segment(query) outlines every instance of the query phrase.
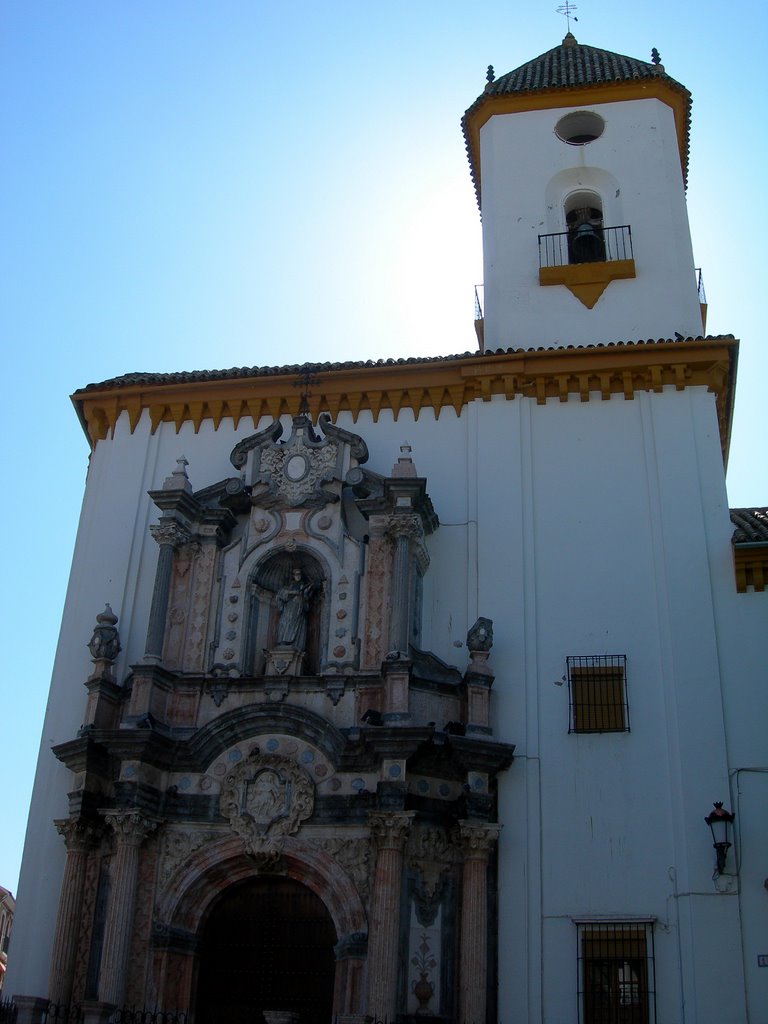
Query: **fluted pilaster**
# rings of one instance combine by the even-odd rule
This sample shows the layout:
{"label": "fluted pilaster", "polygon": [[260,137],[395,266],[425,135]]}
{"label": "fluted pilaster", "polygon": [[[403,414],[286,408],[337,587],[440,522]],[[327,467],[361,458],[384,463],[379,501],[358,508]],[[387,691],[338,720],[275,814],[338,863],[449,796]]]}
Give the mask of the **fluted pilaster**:
{"label": "fluted pilaster", "polygon": [[54,824],[66,843],[67,854],[55,930],[49,980],[49,999],[57,1003],[69,1003],[71,999],[76,956],[81,924],[82,902],[88,855],[98,837],[98,830],[91,824],[75,818],[58,820]]}
{"label": "fluted pilaster", "polygon": [[478,824],[462,821],[460,825],[460,835],[464,859],[462,882],[460,960],[459,1020],[467,1022],[482,1022],[486,1021],[488,963],[487,956],[488,913],[487,908],[487,871],[490,854],[498,838],[500,826],[496,824]]}
{"label": "fluted pilaster", "polygon": [[111,875],[111,891],[106,924],[99,985],[99,1001],[121,1006],[127,980],[126,976],[137,894],[136,890],[139,862],[139,848],[146,837],[158,824],[146,818],[136,810],[105,812],[105,818],[109,826],[114,830],[116,838],[116,848]]}
{"label": "fluted pilaster", "polygon": [[394,540],[395,548],[394,552],[392,586],[392,601],[390,625],[390,651],[408,652],[409,625],[408,617],[411,599],[411,547],[412,541],[423,537],[423,530],[420,517],[415,514],[401,513],[392,516],[389,521],[387,532]]}
{"label": "fluted pilaster", "polygon": [[174,553],[175,548],[190,540],[190,535],[186,528],[176,521],[162,521],[158,524],[150,527],[151,533],[159,545],[158,561],[149,619],[145,652],[145,657],[159,662],[162,656]]}
{"label": "fluted pilaster", "polygon": [[377,849],[377,856],[370,912],[370,929],[368,947],[368,1012],[375,1017],[393,1020],[397,1013],[397,976],[403,853],[415,811],[394,813],[371,812],[369,816],[372,837]]}

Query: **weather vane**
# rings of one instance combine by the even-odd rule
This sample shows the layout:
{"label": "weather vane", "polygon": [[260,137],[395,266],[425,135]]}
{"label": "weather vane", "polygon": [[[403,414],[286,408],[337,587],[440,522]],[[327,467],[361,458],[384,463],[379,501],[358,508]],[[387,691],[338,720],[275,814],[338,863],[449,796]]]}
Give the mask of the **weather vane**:
{"label": "weather vane", "polygon": [[300,399],[299,415],[309,415],[309,399],[311,396],[310,385],[315,384],[320,382],[320,378],[307,366],[297,380],[293,382],[293,386],[302,388]]}
{"label": "weather vane", "polygon": [[578,9],[576,5],[569,2],[569,0],[566,0],[566,2],[557,8],[557,13],[564,15],[567,19],[568,31],[570,34],[570,22],[572,18],[574,22],[578,22],[578,18],[575,16],[574,12]]}

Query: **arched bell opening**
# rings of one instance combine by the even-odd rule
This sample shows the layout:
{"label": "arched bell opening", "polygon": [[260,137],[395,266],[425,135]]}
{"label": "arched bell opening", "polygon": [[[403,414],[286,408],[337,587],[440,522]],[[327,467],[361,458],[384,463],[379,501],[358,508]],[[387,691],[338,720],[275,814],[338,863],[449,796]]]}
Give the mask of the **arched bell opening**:
{"label": "arched bell opening", "polygon": [[229,1024],[252,1024],[261,1020],[264,1010],[294,1011],[303,1024],[327,1024],[333,1017],[336,930],[330,915],[320,897],[298,881],[287,877],[263,875],[230,886],[212,904],[201,929],[195,1012],[195,1024],[217,1024],[225,1019]]}
{"label": "arched bell opening", "polygon": [[568,249],[569,263],[574,264],[606,261],[606,252],[603,228],[603,207],[601,197],[595,191],[581,190],[568,195],[564,205],[565,218],[568,234]]}
{"label": "arched bell opening", "polygon": [[328,570],[315,555],[305,548],[290,551],[282,549],[270,554],[256,565],[250,577],[245,667],[258,677],[266,672],[266,652],[281,649],[304,652],[302,674],[308,675],[319,674],[325,657],[324,638],[327,633],[326,584]]}

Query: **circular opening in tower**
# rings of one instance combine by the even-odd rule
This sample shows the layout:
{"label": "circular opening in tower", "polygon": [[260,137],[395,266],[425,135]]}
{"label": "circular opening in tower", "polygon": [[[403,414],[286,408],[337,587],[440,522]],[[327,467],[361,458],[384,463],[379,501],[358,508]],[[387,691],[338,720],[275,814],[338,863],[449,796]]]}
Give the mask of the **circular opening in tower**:
{"label": "circular opening in tower", "polygon": [[555,133],[562,141],[570,145],[584,145],[596,140],[603,134],[605,127],[605,122],[599,115],[591,111],[584,110],[570,113],[561,118],[555,126]]}

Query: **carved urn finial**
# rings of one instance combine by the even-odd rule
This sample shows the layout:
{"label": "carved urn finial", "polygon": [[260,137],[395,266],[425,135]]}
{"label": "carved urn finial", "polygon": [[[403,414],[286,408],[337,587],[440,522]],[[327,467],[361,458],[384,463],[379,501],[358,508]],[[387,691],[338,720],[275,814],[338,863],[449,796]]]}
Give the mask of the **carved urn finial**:
{"label": "carved urn finial", "polygon": [[493,644],[493,621],[485,617],[479,617],[475,623],[470,629],[467,634],[467,647],[471,654],[479,652],[489,652]]}
{"label": "carved urn finial", "polygon": [[479,617],[472,627],[468,630],[466,642],[470,657],[470,664],[468,668],[468,673],[473,675],[492,676],[491,671],[487,664],[489,653],[493,645],[493,621],[486,617]]}
{"label": "carved urn finial", "polygon": [[92,637],[87,645],[95,666],[92,678],[97,677],[112,679],[112,666],[121,650],[119,635],[116,626],[118,619],[107,602],[103,612],[96,616],[96,625]]}

